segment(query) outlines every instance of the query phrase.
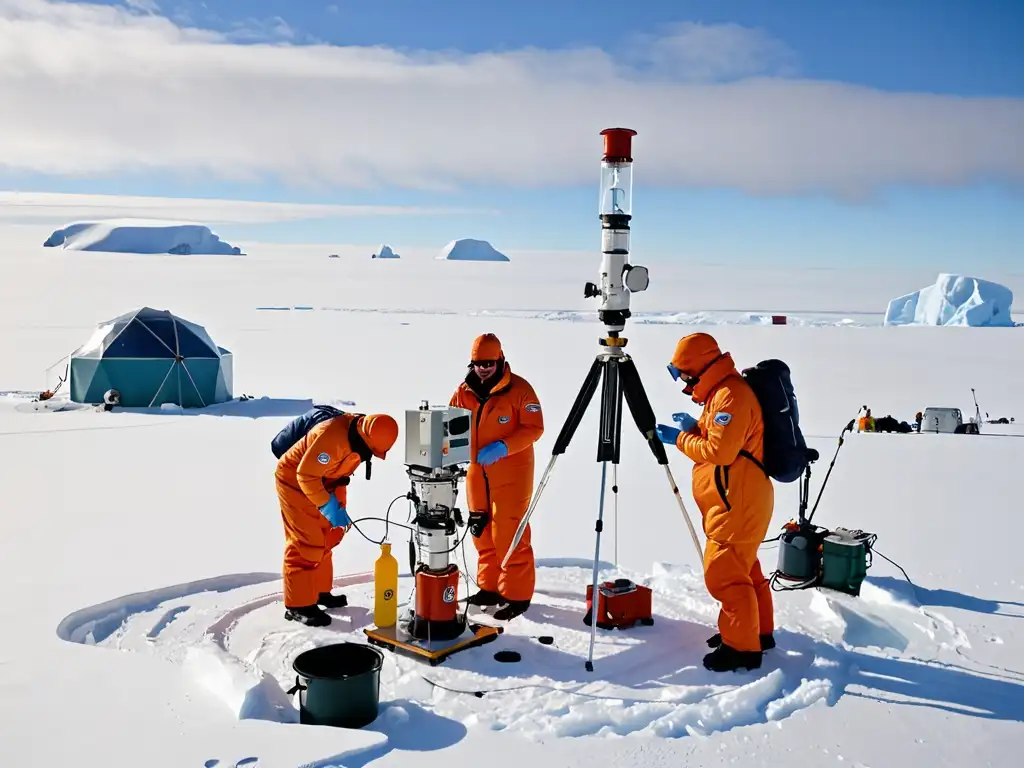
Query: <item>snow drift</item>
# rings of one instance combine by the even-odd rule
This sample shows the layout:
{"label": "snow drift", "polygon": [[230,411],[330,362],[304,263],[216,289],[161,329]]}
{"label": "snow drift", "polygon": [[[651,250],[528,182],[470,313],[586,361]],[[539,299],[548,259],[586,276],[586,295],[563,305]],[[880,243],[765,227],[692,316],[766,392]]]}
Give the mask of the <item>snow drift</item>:
{"label": "snow drift", "polygon": [[1011,316],[1012,290],[1000,284],[977,278],[943,273],[939,275],[935,283],[920,290],[891,300],[888,305],[884,321],[884,325],[921,325],[944,326],[1007,327],[1015,326]]}
{"label": "snow drift", "polygon": [[371,258],[380,259],[393,259],[400,258],[400,256],[394,252],[390,246],[385,244],[381,246],[378,253],[373,254]]}
{"label": "snow drift", "polygon": [[242,255],[241,249],[222,241],[207,226],[193,223],[175,223],[157,220],[133,219],[108,220],[77,222],[55,231],[44,243],[44,247],[60,247],[69,250],[148,254],[166,253],[180,255],[200,254],[205,255]]}
{"label": "snow drift", "polygon": [[506,262],[510,261],[509,257],[496,250],[488,241],[467,238],[450,241],[441,251],[437,257],[438,260],[475,261],[483,261]]}

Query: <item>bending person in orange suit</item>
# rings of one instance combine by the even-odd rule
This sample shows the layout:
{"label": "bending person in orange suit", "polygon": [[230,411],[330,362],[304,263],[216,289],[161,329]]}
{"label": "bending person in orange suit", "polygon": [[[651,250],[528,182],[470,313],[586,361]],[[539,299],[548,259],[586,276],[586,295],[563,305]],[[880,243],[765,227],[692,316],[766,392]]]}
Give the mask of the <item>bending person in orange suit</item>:
{"label": "bending person in orange suit", "polygon": [[275,475],[286,540],[283,566],[285,618],[311,626],[327,626],[332,619],[321,607],[335,608],[347,605],[346,596],[330,594],[333,580],[332,551],[342,540],[350,523],[347,511],[347,486],[354,471],[374,456],[383,460],[398,437],[398,425],[392,417],[382,414],[363,416],[345,413],[316,424],[280,457]]}
{"label": "bending person in orange suit", "polygon": [[774,490],[771,480],[757,463],[740,454],[743,450],[762,462],[764,428],[760,405],[752,389],[741,376],[729,353],[722,353],[714,337],[700,332],[680,339],[668,368],[675,379],[685,380],[684,392],[704,407],[699,420],[686,413],[673,414],[681,429],[658,424],[658,434],[664,443],[672,444],[693,461],[692,480],[693,496],[703,518],[703,530],[707,537],[703,565],[706,585],[711,595],[720,602],[719,633],[707,641],[715,650],[704,657],[704,667],[714,671],[760,668],[762,652],[774,646],[774,612],[770,586],[762,572],[757,553],[770,524],[774,505]]}
{"label": "bending person in orange suit", "polygon": [[503,572],[501,566],[532,497],[534,473],[534,443],[543,435],[544,425],[540,402],[528,381],[513,372],[505,359],[500,341],[494,334],[483,334],[473,342],[468,373],[448,404],[472,410],[471,463],[467,473],[466,488],[470,525],[478,555],[477,593],[467,599],[469,603],[480,606],[501,606],[493,615],[498,621],[511,619],[528,610],[535,589],[535,565],[529,524]]}

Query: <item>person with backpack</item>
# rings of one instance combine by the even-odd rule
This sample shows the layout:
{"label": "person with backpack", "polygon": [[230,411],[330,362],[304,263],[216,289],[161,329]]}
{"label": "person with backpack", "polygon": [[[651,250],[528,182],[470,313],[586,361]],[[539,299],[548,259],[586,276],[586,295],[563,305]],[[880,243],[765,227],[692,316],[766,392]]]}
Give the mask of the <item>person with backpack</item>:
{"label": "person with backpack", "polygon": [[327,626],[332,619],[321,607],[334,608],[347,606],[346,596],[332,594],[333,574],[332,551],[342,540],[351,522],[347,509],[347,486],[355,470],[365,462],[367,480],[373,456],[383,461],[398,437],[398,425],[394,418],[385,414],[362,415],[344,412],[328,406],[318,406],[288,424],[272,441],[272,448],[278,459],[275,474],[277,491],[286,538],[283,567],[285,618],[310,626]]}
{"label": "person with backpack", "polygon": [[769,583],[762,572],[757,553],[770,525],[774,506],[774,486],[763,465],[765,424],[756,392],[737,369],[729,352],[722,353],[716,340],[707,333],[696,333],[680,338],[668,367],[673,379],[685,382],[683,392],[705,408],[698,419],[684,412],[672,415],[679,428],[658,424],[657,435],[664,443],[673,445],[693,461],[692,492],[702,517],[706,542],[703,566],[706,585],[711,596],[722,603],[718,619],[719,632],[707,641],[715,650],[703,657],[704,667],[715,672],[760,668],[763,651],[774,646],[774,607]]}

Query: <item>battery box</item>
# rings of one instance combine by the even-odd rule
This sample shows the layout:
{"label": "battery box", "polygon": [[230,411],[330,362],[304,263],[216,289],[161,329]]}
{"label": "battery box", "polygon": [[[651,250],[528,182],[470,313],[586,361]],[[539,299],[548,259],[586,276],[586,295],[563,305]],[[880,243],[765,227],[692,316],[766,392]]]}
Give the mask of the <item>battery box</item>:
{"label": "battery box", "polygon": [[837,528],[822,539],[821,545],[821,577],[819,586],[855,596],[859,595],[861,587],[871,563],[871,548],[876,538],[874,534]]}
{"label": "battery box", "polygon": [[[616,579],[615,581],[599,583],[598,590],[597,627],[603,629],[624,629],[639,624],[648,626],[653,625],[652,608],[652,593],[649,588],[635,583],[627,579]],[[593,585],[589,584],[586,591],[587,612],[584,618],[584,625],[591,626],[593,607]]]}

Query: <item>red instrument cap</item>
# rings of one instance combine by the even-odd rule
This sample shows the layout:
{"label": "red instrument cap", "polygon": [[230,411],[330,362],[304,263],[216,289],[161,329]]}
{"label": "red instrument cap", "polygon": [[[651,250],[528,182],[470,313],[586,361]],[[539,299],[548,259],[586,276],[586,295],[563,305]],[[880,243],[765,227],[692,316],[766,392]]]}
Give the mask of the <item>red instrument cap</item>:
{"label": "red instrument cap", "polygon": [[604,155],[603,160],[607,161],[632,162],[631,151],[631,138],[638,134],[635,130],[624,128],[611,128],[601,131],[600,135],[604,136]]}

